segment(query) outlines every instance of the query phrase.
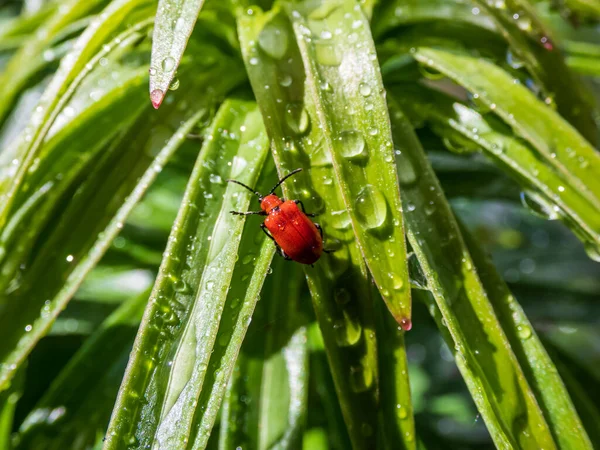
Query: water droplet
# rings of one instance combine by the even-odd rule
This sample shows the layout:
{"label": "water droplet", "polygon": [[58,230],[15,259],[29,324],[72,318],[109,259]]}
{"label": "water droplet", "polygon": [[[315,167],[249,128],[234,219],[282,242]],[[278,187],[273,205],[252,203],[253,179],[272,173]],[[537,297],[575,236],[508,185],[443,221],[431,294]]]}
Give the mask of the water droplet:
{"label": "water droplet", "polygon": [[397,274],[392,274],[391,277],[394,290],[399,291],[403,290],[405,285],[403,277]]}
{"label": "water droplet", "polygon": [[402,420],[407,418],[408,417],[408,413],[407,408],[399,404],[396,405],[397,411],[397,416]]}
{"label": "water droplet", "polygon": [[74,260],[74,256],[73,255],[69,255],[66,257],[66,261],[68,262],[72,262]]}
{"label": "water droplet", "polygon": [[26,325],[24,329],[26,332],[30,332],[32,330],[32,326],[33,325],[30,324]]}
{"label": "water droplet", "polygon": [[310,117],[308,113],[302,104],[298,103],[292,103],[287,105],[286,110],[286,122],[289,128],[293,133],[298,134],[302,134],[307,131],[310,123]]}
{"label": "water droplet", "polygon": [[533,213],[533,214],[548,220],[556,220],[560,218],[560,209],[540,194],[532,191],[525,191],[521,193],[521,200],[523,205]]}
{"label": "water droplet", "polygon": [[316,58],[319,63],[323,65],[330,66],[337,66],[341,63],[342,57],[340,53],[335,45],[331,43],[331,40],[323,40],[315,43],[315,50]]}
{"label": "water droplet", "polygon": [[377,187],[370,185],[366,185],[360,192],[357,197],[355,202],[356,214],[359,221],[365,228],[372,229],[380,227],[385,223],[387,216],[387,204],[384,196]]}
{"label": "water droplet", "polygon": [[279,84],[284,87],[288,87],[292,85],[293,80],[291,76],[287,74],[284,74],[279,80]]}
{"label": "water droplet", "polygon": [[173,91],[177,90],[180,86],[180,82],[178,78],[173,78],[169,86],[169,90]]}
{"label": "water droplet", "polygon": [[171,57],[167,57],[162,61],[161,66],[164,72],[170,72],[174,70],[176,63],[175,59]]}
{"label": "water droplet", "polygon": [[340,289],[336,289],[334,293],[334,297],[335,301],[338,305],[343,306],[349,303],[351,299],[351,296],[348,291],[344,288],[338,288]]}
{"label": "water droplet", "polygon": [[350,382],[351,388],[354,392],[358,393],[367,391],[371,387],[373,380],[373,376],[372,372],[370,368],[366,366],[352,366],[350,374]]}
{"label": "water droplet", "polygon": [[520,339],[528,339],[532,334],[531,328],[529,326],[525,325],[518,325],[517,328],[517,333]]}
{"label": "water droplet", "polygon": [[341,132],[339,138],[341,145],[341,154],[348,159],[364,159],[368,155],[364,137],[359,131],[353,130]]}
{"label": "water droplet", "polygon": [[190,286],[183,280],[181,279],[175,279],[173,282],[173,288],[176,292],[183,293],[189,293],[191,290]]}
{"label": "water droplet", "polygon": [[331,226],[339,230],[344,230],[348,229],[351,225],[351,219],[350,215],[347,210],[343,209],[338,211],[331,211]]}
{"label": "water droplet", "polygon": [[250,65],[254,65],[252,66],[258,65],[259,61],[259,59],[255,57],[253,57],[249,59],[249,60]]}
{"label": "water droplet", "polygon": [[266,54],[275,59],[281,59],[287,52],[289,38],[287,29],[285,27],[277,25],[273,20],[265,25],[259,35],[258,40],[259,45]]}
{"label": "water droplet", "polygon": [[362,82],[364,83],[360,83],[359,87],[359,91],[361,95],[365,97],[370,96],[372,91],[370,86],[366,83]]}

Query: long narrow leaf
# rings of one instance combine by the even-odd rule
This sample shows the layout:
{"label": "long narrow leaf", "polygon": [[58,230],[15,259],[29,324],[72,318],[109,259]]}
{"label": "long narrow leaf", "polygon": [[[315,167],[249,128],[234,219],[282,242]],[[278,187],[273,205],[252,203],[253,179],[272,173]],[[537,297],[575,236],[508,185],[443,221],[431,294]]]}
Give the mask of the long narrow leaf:
{"label": "long narrow leaf", "polygon": [[552,434],[517,359],[488,299],[488,295],[480,281],[470,255],[464,244],[456,222],[412,129],[398,108],[391,101],[394,140],[400,148],[399,167],[403,189],[409,240],[422,267],[434,300],[431,311],[455,356],[457,364],[497,446],[501,448],[556,448]]}
{"label": "long narrow leaf", "polygon": [[[230,214],[230,210],[245,210],[249,202],[249,194],[223,181],[231,177],[251,185],[255,184],[268,152],[268,143],[260,115],[252,103],[240,101],[227,101],[222,106],[212,125],[191,177],[146,311],[114,410],[104,449],[120,448],[133,442],[141,446],[156,446],[160,448],[183,448],[204,446],[233,367],[234,360],[248,325],[274,250],[272,245],[257,228]],[[242,240],[248,254],[238,260],[237,251]],[[215,391],[207,400],[202,386],[212,387]],[[227,345],[213,356],[213,351],[221,340]],[[235,288],[227,292],[232,279],[236,280]],[[205,405],[197,410],[199,398]]]}
{"label": "long narrow leaf", "polygon": [[[573,189],[577,189],[592,204],[600,209],[600,156],[586,140],[554,111],[536,98],[530,91],[520,84],[515,84],[508,74],[491,63],[442,51],[424,48],[418,50],[415,56],[421,62],[445,74],[478,96],[479,100],[486,105],[511,126],[516,134],[527,140],[537,151],[544,162],[569,180]],[[599,230],[595,229],[596,237],[589,241],[590,255],[598,254],[599,243],[597,236]],[[553,193],[560,197],[565,190],[565,186],[557,186],[558,192]]]}
{"label": "long narrow leaf", "polygon": [[291,18],[306,72],[306,89],[315,107],[314,126],[322,130],[324,152],[331,158],[335,176],[359,246],[376,284],[388,308],[398,323],[406,330],[410,330],[410,294],[401,205],[389,122],[384,95],[384,91],[367,20],[353,1],[343,1],[327,15],[316,17],[315,11],[290,8]]}
{"label": "long narrow leaf", "polygon": [[588,140],[595,144],[597,139],[597,129],[594,121],[592,104],[588,98],[589,94],[583,84],[566,66],[562,53],[549,30],[537,15],[531,1],[527,0],[507,0],[500,2],[489,2],[485,0],[474,0],[477,5],[494,19],[505,38],[511,44],[511,49],[527,68],[549,100],[555,103],[561,115]]}
{"label": "long narrow leaf", "polygon": [[160,0],[158,7],[155,24],[150,74],[150,97],[154,108],[158,108],[161,104],[175,75],[177,69],[203,4],[205,0]]}
{"label": "long narrow leaf", "polygon": [[349,215],[341,198],[339,188],[334,182],[335,177],[322,132],[314,122],[317,113],[310,96],[305,95],[305,79],[301,56],[289,21],[285,15],[277,10],[264,14],[254,8],[252,15],[241,16],[238,25],[244,61],[271,140],[275,161],[281,175],[299,167],[310,170],[282,186],[286,198],[297,198],[304,202],[307,211],[320,213],[318,220],[323,226],[326,247],[337,250],[329,255],[323,255],[313,268],[308,267],[305,272],[307,277],[315,311],[322,333],[341,408],[353,445],[356,449],[373,448],[375,443],[378,385],[378,371],[376,359],[376,343],[370,286],[362,256],[354,241]]}
{"label": "long narrow leaf", "polygon": [[[94,442],[99,432],[103,433],[112,408],[136,331],[149,295],[149,290],[139,295],[135,296],[123,304],[105,320],[97,331],[90,337],[62,371],[42,398],[28,415],[19,429],[16,448],[25,449],[50,448],[57,449],[69,447],[83,449]],[[97,364],[101,364],[104,370],[99,373]]]}
{"label": "long narrow leaf", "polygon": [[308,386],[308,359],[307,318],[301,303],[303,273],[299,267],[291,268],[285,266],[290,264],[280,259],[273,264],[273,274],[268,277],[255,313],[229,386],[221,417],[219,448],[223,450],[241,447],[255,448],[259,450],[273,449],[290,450],[300,447],[307,414]]}
{"label": "long narrow leaf", "polygon": [[523,186],[527,203],[536,208],[537,214],[544,214],[550,218],[562,218],[584,242],[600,242],[600,217],[597,213],[599,207],[579,190],[574,183],[575,178],[557,171],[541,160],[538,153],[530,144],[514,136],[511,130],[493,116],[484,116],[465,105],[435,91],[422,88],[405,88],[400,87],[392,89],[405,110],[417,121],[428,121],[439,132],[448,137],[455,131],[483,150],[488,156],[502,167]]}
{"label": "long narrow leaf", "polygon": [[559,448],[594,448],[584,428],[557,370],[521,307],[475,239],[467,232],[463,232],[467,246],[477,268],[478,274],[513,350],[532,388],[545,415],[556,442]]}

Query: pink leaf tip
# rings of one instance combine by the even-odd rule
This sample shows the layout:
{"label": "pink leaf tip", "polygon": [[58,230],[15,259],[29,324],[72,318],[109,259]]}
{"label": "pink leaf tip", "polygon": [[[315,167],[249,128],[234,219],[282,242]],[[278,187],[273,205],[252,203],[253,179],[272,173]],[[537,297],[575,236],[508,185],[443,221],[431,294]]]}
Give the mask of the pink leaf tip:
{"label": "pink leaf tip", "polygon": [[161,89],[155,89],[150,93],[150,97],[152,104],[155,109],[159,108],[164,98],[165,94]]}
{"label": "pink leaf tip", "polygon": [[400,321],[400,327],[405,331],[410,331],[412,327],[412,322],[410,319],[406,318],[402,318]]}

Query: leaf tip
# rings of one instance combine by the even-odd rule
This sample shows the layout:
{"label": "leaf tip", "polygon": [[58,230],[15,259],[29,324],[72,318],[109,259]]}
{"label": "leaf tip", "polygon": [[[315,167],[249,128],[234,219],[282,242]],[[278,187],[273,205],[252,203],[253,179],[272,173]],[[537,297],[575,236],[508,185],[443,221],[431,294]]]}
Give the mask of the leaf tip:
{"label": "leaf tip", "polygon": [[154,89],[150,94],[150,98],[153,106],[156,110],[157,109],[159,108],[164,98],[165,94],[163,90],[159,89]]}

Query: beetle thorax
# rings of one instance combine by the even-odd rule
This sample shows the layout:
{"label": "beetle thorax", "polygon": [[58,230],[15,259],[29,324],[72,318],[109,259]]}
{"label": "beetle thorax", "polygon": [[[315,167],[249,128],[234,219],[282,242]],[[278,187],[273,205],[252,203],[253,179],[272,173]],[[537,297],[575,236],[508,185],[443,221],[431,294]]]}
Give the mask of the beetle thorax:
{"label": "beetle thorax", "polygon": [[283,202],[277,195],[273,194],[270,194],[266,196],[261,200],[261,209],[268,213],[269,213],[275,208],[281,205]]}

